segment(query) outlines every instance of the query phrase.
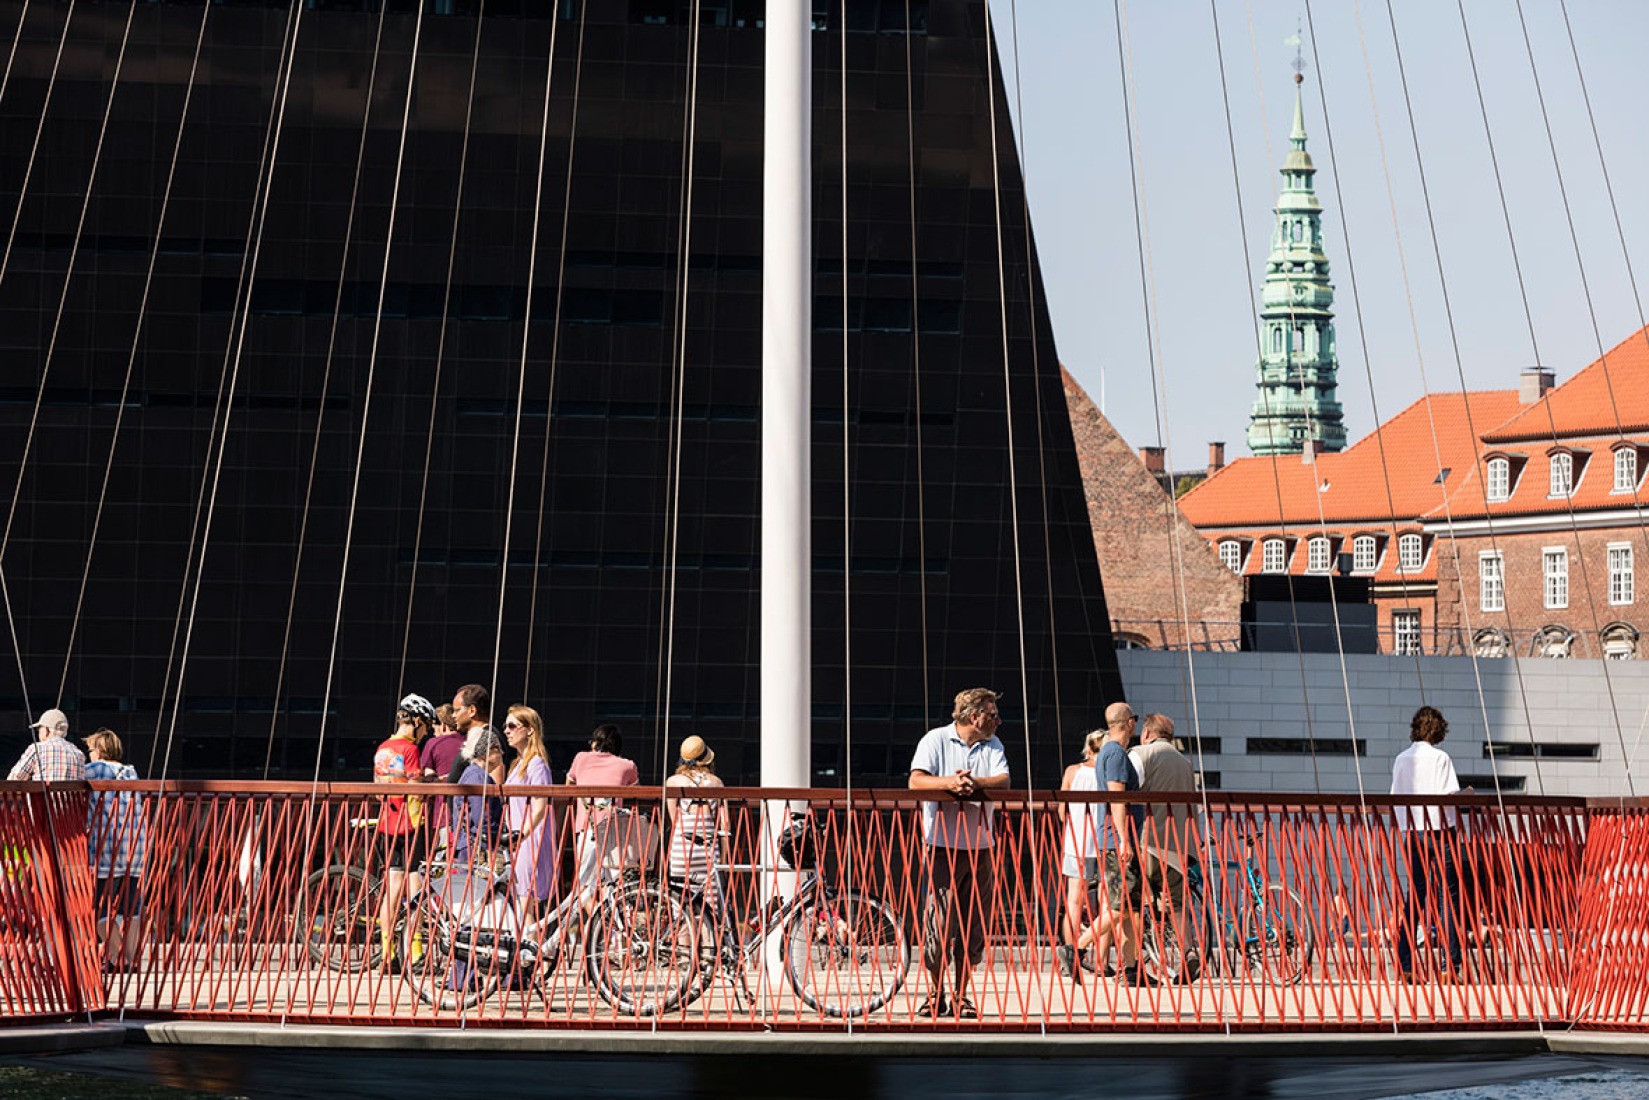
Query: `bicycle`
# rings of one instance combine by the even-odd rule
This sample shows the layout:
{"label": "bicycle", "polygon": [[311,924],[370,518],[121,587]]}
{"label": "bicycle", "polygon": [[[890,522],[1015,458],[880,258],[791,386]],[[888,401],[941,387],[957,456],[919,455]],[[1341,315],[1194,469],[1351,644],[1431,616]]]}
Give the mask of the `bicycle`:
{"label": "bicycle", "polygon": [[[383,959],[382,941],[377,933],[377,905],[384,886],[383,877],[373,866],[369,856],[376,842],[377,817],[350,818],[347,828],[360,832],[357,843],[345,847],[353,853],[348,860],[329,864],[307,875],[296,911],[305,927],[305,948],[311,960],[336,972],[358,973],[379,967]],[[444,875],[447,869],[446,850],[442,844],[418,868],[425,884]],[[416,898],[410,893],[398,912],[392,939],[399,942],[406,913]]]}
{"label": "bicycle", "polygon": [[[585,907],[590,898],[603,897],[602,905],[620,908],[652,930],[691,928],[676,900],[668,897],[661,911],[639,867],[605,868],[598,883],[584,889],[570,888],[544,916],[530,921],[519,911],[513,890],[508,851],[501,846],[471,866],[448,866],[444,874],[430,878],[417,896],[409,900],[398,923],[404,978],[420,1001],[439,1009],[470,1008],[491,996],[507,978],[513,988],[541,988],[545,979],[571,958],[584,922]],[[648,1015],[681,998],[681,988],[636,1000],[625,1010],[634,1015]],[[662,931],[650,941],[674,953]]]}
{"label": "bicycle", "polygon": [[[651,909],[636,913],[627,908],[636,894],[611,899],[588,929],[585,946],[589,975],[600,997],[621,1011],[667,1012],[693,1003],[708,990],[719,972],[731,978],[736,1001],[754,1007],[759,1003],[749,979],[752,963],[759,969],[764,948],[774,934],[779,934],[784,976],[804,1005],[833,1017],[859,1018],[885,1006],[900,989],[910,966],[911,950],[902,924],[881,900],[852,890],[840,890],[826,883],[814,867],[806,819],[798,817],[780,838],[780,862],[800,874],[795,895],[762,908],[749,923],[727,919],[725,880],[729,872],[769,870],[758,864],[715,863],[712,879],[700,884],[671,877],[667,888],[654,888]],[[627,983],[634,979],[663,988],[664,996],[641,1002]],[[655,976],[660,970],[670,977],[660,984]]]}
{"label": "bicycle", "polygon": [[[1176,920],[1172,898],[1154,894],[1142,908],[1141,953],[1146,960],[1148,976],[1159,982],[1184,984],[1196,980],[1202,972],[1202,953],[1198,943],[1182,944],[1182,930],[1198,933],[1200,941],[1220,948],[1211,957],[1222,961],[1226,972],[1235,973],[1242,967],[1257,979],[1291,985],[1301,983],[1309,972],[1315,944],[1308,912],[1299,895],[1279,883],[1268,883],[1255,857],[1255,846],[1247,845],[1244,861],[1217,863],[1210,881],[1205,884],[1200,864],[1193,863],[1184,875],[1185,918]],[[1205,906],[1205,894],[1212,894],[1212,903]],[[1198,913],[1203,915],[1202,928],[1196,923]]]}

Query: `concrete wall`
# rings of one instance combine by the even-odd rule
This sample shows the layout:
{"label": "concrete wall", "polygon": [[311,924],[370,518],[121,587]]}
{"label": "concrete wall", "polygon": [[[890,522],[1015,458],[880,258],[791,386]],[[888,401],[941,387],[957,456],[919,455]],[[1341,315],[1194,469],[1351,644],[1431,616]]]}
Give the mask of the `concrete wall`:
{"label": "concrete wall", "polygon": [[[1137,650],[1117,653],[1130,704],[1142,713],[1159,710],[1173,717],[1190,750],[1192,732],[1219,739],[1219,752],[1205,752],[1202,767],[1226,790],[1357,792],[1359,769],[1365,793],[1387,793],[1392,758],[1408,744],[1409,717],[1422,702],[1439,707],[1451,725],[1446,747],[1465,783],[1475,776],[1478,791],[1493,792],[1492,776],[1524,778],[1520,793],[1560,795],[1649,795],[1649,663],[1593,660],[1421,658],[1357,655],[1339,656],[1284,653],[1196,653]],[[1293,754],[1266,751],[1252,739],[1344,740],[1355,736],[1368,744],[1365,757],[1326,752]],[[1531,740],[1551,747],[1535,758],[1504,757],[1493,763],[1485,755],[1485,742],[1528,746]],[[1593,744],[1596,752],[1579,758],[1557,755],[1578,750]]]}

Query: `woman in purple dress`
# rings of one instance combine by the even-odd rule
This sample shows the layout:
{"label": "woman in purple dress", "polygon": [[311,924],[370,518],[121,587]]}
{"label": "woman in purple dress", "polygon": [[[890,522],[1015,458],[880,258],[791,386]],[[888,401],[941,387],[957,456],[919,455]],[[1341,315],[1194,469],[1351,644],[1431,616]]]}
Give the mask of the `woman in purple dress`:
{"label": "woman in purple dress", "polygon": [[[512,863],[513,888],[523,913],[534,920],[541,914],[544,904],[554,896],[556,863],[555,824],[548,796],[513,795],[509,798],[508,823],[517,844]],[[544,744],[542,720],[537,711],[523,705],[510,706],[504,726],[505,737],[518,756],[504,784],[506,792],[512,787],[552,785],[553,779]]]}

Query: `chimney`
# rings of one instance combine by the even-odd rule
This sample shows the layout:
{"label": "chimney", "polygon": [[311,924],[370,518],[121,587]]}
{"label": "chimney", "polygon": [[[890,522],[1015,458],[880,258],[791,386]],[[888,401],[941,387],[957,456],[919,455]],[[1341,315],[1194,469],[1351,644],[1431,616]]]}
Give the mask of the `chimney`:
{"label": "chimney", "polygon": [[1313,464],[1317,455],[1326,453],[1327,449],[1325,441],[1317,439],[1309,439],[1304,441],[1301,454],[1303,464]]}
{"label": "chimney", "polygon": [[1223,441],[1214,441],[1209,443],[1209,452],[1207,473],[1210,478],[1225,466],[1225,445]]}
{"label": "chimney", "polygon": [[1165,451],[1164,447],[1149,446],[1140,448],[1140,456],[1148,472],[1157,475],[1165,473]]}
{"label": "chimney", "polygon": [[1554,387],[1554,372],[1547,368],[1535,366],[1524,369],[1520,375],[1519,398],[1521,404],[1528,405],[1538,401]]}

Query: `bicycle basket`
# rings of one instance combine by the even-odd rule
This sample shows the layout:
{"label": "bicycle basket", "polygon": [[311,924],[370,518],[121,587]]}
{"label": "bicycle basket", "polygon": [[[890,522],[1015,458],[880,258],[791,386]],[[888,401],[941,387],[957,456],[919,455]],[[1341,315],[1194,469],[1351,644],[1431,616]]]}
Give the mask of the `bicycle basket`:
{"label": "bicycle basket", "polygon": [[780,859],[791,868],[798,871],[813,869],[816,859],[814,836],[810,821],[805,815],[792,815],[791,824],[784,830],[779,839],[778,850]]}

